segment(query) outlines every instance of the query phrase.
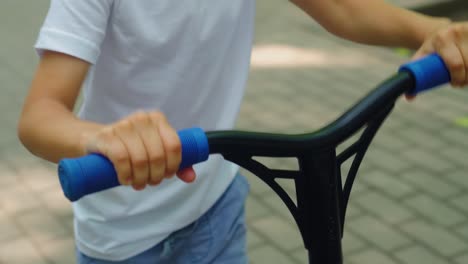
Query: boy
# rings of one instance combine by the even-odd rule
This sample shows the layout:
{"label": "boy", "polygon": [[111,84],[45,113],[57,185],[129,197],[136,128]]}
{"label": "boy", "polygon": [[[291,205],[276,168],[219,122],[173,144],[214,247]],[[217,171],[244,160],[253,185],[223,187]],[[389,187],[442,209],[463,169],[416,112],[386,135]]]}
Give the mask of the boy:
{"label": "boy", "polygon": [[[248,71],[255,13],[253,0],[224,1],[220,0],[142,0],[134,1],[112,0],[52,0],[50,9],[35,46],[41,57],[18,127],[20,140],[33,154],[53,162],[65,157],[77,157],[93,152],[102,153],[113,162],[122,186],[85,197],[73,204],[78,263],[246,263],[244,203],[249,188],[246,180],[237,174],[237,167],[217,157],[210,157],[209,161],[177,173],[181,158],[180,145],[175,130],[199,125],[207,130],[231,129],[240,105]],[[348,0],[337,1],[296,0],[292,1],[332,33],[354,41],[371,44],[420,48],[415,57],[437,51],[449,66],[453,85],[462,86],[468,83],[468,23],[452,24],[448,19],[428,17],[395,7],[378,0],[370,1]],[[72,111],[82,84],[84,88],[84,100],[77,119]]]}

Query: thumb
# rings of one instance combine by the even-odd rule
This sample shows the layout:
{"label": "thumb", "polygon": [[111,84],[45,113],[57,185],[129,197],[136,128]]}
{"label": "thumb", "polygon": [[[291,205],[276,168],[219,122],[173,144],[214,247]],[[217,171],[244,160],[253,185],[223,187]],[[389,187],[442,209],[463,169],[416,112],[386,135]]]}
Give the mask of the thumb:
{"label": "thumb", "polygon": [[416,97],[417,96],[413,95],[405,94],[405,99],[409,102],[413,101]]}
{"label": "thumb", "polygon": [[193,182],[196,178],[196,174],[193,168],[194,167],[188,167],[190,168],[183,169],[178,172],[177,173],[177,177],[181,180],[187,183],[189,183]]}
{"label": "thumb", "polygon": [[[423,57],[432,53],[431,48],[433,49],[433,48],[430,44],[429,47],[427,45],[423,45],[421,48],[416,51],[410,60],[410,61],[414,61],[419,59]],[[414,101],[416,97],[417,96],[413,95],[405,94],[405,99],[409,102]]]}
{"label": "thumb", "polygon": [[424,56],[429,54],[431,52],[428,52],[421,48],[422,49],[417,50],[414,54],[410,60],[413,61],[421,58],[424,57]]}
{"label": "thumb", "polygon": [[430,40],[426,41],[413,55],[411,59],[411,61],[413,61],[421,58],[425,56],[435,52],[436,50],[432,40],[431,38]]}

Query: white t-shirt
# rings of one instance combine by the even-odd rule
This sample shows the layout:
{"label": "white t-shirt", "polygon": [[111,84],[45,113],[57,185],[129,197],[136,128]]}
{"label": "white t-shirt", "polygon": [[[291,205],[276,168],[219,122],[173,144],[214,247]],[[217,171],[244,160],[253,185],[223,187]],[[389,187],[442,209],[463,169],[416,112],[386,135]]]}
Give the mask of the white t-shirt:
{"label": "white t-shirt", "polygon": [[[238,0],[234,1],[214,0],[53,0],[35,46],[39,53],[46,49],[65,53],[90,62],[92,66],[84,84],[84,100],[79,114],[81,118],[102,123],[110,123],[122,118],[137,110],[158,110],[164,112],[170,123],[177,129],[199,126],[207,130],[231,129],[234,123],[238,112],[247,78],[252,43],[255,6],[254,0]],[[171,233],[193,222],[211,207],[226,189],[232,180],[238,168],[215,155],[208,162],[195,166],[198,177],[194,183],[186,184],[175,178],[165,181],[157,187],[150,187],[138,192],[129,187],[122,186],[85,197],[73,204],[75,219],[75,235],[78,248],[88,256],[109,260],[122,260],[137,254],[157,244]]]}

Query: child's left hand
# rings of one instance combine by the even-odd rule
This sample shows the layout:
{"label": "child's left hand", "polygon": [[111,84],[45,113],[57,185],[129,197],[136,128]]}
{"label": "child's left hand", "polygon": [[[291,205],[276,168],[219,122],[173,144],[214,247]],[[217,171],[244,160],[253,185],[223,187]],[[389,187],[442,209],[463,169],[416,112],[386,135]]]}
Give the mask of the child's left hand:
{"label": "child's left hand", "polygon": [[462,87],[468,85],[468,22],[464,22],[460,23],[452,23],[435,31],[425,40],[423,44],[415,54],[412,59],[416,59],[434,52],[439,54],[445,62],[450,72],[451,78],[451,83],[453,87]]}

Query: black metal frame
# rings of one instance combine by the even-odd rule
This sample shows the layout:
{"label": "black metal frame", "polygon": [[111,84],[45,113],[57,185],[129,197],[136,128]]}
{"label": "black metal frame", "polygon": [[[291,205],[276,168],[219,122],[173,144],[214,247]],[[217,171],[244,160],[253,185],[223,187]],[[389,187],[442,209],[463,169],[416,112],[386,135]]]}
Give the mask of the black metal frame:
{"label": "black metal frame", "polygon": [[[342,240],[346,210],[354,180],[362,160],[374,136],[393,108],[398,97],[413,88],[414,84],[413,76],[406,72],[401,72],[384,82],[339,118],[319,131],[312,133],[297,135],[289,135],[235,131],[216,131],[207,133],[211,153],[218,153],[223,155],[225,159],[229,160],[248,170],[259,177],[277,193],[292,214],[297,224],[309,255],[309,263],[332,264],[343,264],[341,238]],[[271,169],[254,159],[254,157],[288,157],[297,158],[299,165],[299,171]],[[294,179],[296,189],[297,205],[286,192],[274,179]],[[335,151],[340,144],[363,128],[363,132],[358,140],[338,155]],[[355,156],[343,187],[341,178],[341,164]]]}

